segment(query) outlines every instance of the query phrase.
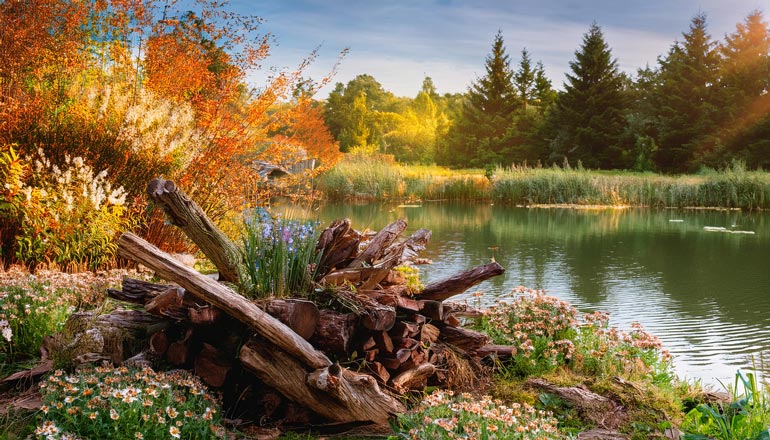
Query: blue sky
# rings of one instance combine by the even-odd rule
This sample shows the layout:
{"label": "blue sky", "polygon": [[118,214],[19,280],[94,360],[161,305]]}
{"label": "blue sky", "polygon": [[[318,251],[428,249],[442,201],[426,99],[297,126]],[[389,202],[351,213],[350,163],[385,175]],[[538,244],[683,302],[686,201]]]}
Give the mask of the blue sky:
{"label": "blue sky", "polygon": [[[484,63],[498,29],[502,31],[506,47],[514,65],[518,62],[521,49],[526,47],[534,61],[541,60],[555,87],[560,88],[584,34],[594,20],[599,24],[621,69],[632,74],[647,64],[653,65],[688,28],[691,18],[699,12],[705,12],[711,36],[721,41],[753,9],[763,10],[767,21],[770,16],[770,0],[635,0],[547,0],[533,1],[511,0],[429,0],[338,1],[332,0],[231,0],[231,6],[238,12],[260,16],[265,20],[261,31],[273,33],[275,40],[267,65],[279,68],[293,68],[315,48],[320,45],[319,57],[307,72],[312,78],[320,78],[329,73],[343,48],[349,48],[349,54],[343,59],[331,84],[319,93],[318,98],[325,98],[335,82],[346,83],[357,75],[365,73],[372,75],[388,90],[399,96],[416,96],[425,75],[432,77],[439,93],[464,92],[473,80],[484,74]],[[259,85],[260,78],[258,73],[252,79]]]}

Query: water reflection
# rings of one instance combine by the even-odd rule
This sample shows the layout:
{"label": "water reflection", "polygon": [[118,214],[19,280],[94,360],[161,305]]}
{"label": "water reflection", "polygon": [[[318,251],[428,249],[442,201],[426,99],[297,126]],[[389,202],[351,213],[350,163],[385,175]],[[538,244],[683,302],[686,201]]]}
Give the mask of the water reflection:
{"label": "water reflection", "polygon": [[[483,300],[489,305],[518,285],[548,290],[551,294],[571,302],[582,311],[605,310],[611,313],[613,324],[626,328],[636,320],[661,339],[676,358],[679,374],[709,383],[731,379],[737,367],[747,368],[770,348],[770,268],[767,257],[770,246],[770,214],[727,211],[625,210],[584,211],[556,209],[531,209],[489,205],[425,204],[418,208],[389,205],[331,205],[323,207],[318,214],[324,223],[340,217],[350,217],[355,227],[377,229],[398,218],[405,218],[409,224],[408,232],[424,227],[433,230],[432,242],[424,254],[435,263],[423,268],[423,280],[431,281],[488,261],[493,257],[507,269],[506,274],[483,283],[478,289],[487,293]],[[705,226],[747,231],[754,231],[753,235],[705,231]]]}

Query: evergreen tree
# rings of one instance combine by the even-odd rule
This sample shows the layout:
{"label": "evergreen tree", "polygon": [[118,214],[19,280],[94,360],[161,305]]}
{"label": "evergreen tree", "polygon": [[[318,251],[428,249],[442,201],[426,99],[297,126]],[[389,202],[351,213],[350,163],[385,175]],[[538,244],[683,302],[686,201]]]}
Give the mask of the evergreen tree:
{"label": "evergreen tree", "polygon": [[730,159],[739,158],[753,165],[767,167],[770,163],[770,140],[767,135],[770,130],[770,66],[770,30],[760,11],[753,11],[746,18],[743,23],[739,23],[735,32],[726,36],[725,43],[720,49],[723,59],[720,70],[721,90],[724,95],[722,108],[727,120],[722,126],[721,137],[726,145],[725,157],[714,159],[725,164]]}
{"label": "evergreen tree", "polygon": [[572,161],[580,160],[585,166],[593,168],[611,168],[626,167],[628,159],[622,150],[620,140],[625,124],[624,113],[626,109],[626,98],[624,88],[624,77],[618,72],[617,61],[612,58],[610,49],[605,41],[600,27],[595,22],[584,36],[581,48],[575,52],[576,60],[570,63],[572,74],[567,74],[567,80],[564,85],[564,91],[558,98],[555,109],[551,114],[550,126],[555,128],[555,137],[552,142],[552,160],[558,160],[565,157]]}
{"label": "evergreen tree", "polygon": [[514,84],[518,92],[518,95],[522,102],[525,109],[527,107],[537,100],[536,94],[536,72],[533,68],[529,54],[526,48],[523,48],[521,55],[521,60],[519,64],[519,67],[513,77],[514,79]]}
{"label": "evergreen tree", "polygon": [[534,95],[541,113],[544,113],[555,101],[557,97],[557,92],[553,89],[552,84],[545,74],[543,63],[539,61],[536,66],[535,71],[535,76]]}
{"label": "evergreen tree", "polygon": [[508,141],[506,135],[513,120],[513,114],[520,105],[512,80],[514,74],[510,66],[510,61],[505,49],[502,34],[499,30],[493,42],[492,51],[486,58],[486,75],[476,80],[468,90],[461,114],[449,131],[443,145],[444,152],[438,158],[450,166],[474,166],[479,167],[492,163],[502,163]]}
{"label": "evergreen tree", "polygon": [[675,42],[665,58],[659,60],[659,83],[652,95],[653,107],[656,114],[655,119],[658,149],[655,156],[655,162],[659,169],[668,172],[693,171],[706,158],[715,156],[714,150],[719,148],[720,142],[714,135],[719,122],[718,69],[721,61],[715,43],[706,31],[706,18],[704,14],[698,14],[693,18],[688,32],[684,34],[684,42]]}

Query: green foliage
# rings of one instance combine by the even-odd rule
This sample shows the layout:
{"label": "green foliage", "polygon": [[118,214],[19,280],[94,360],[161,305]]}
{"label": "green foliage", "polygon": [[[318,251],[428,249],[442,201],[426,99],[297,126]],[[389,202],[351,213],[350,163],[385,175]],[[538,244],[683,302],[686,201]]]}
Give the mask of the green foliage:
{"label": "green foliage", "polygon": [[243,269],[241,275],[241,285],[248,296],[263,298],[270,297],[305,296],[310,293],[314,269],[321,256],[315,249],[320,233],[317,222],[303,222],[283,218],[279,215],[272,216],[264,209],[258,208],[253,212],[246,215],[242,237],[242,245]]}
{"label": "green foliage", "polygon": [[743,374],[739,370],[736,374],[734,385],[730,390],[732,397],[732,402],[726,405],[718,404],[700,404],[686,415],[681,427],[685,434],[684,439],[689,440],[706,440],[710,439],[727,440],[765,440],[770,439],[770,405],[767,400],[767,390],[759,387],[755,375],[751,373]]}
{"label": "green foliage", "polygon": [[406,288],[406,292],[411,295],[417,294],[425,288],[420,278],[420,270],[412,266],[403,265],[395,268],[394,270],[402,274],[406,280],[405,284]]}
{"label": "green foliage", "polygon": [[164,373],[157,373],[148,368],[142,370],[134,369],[97,367],[69,375],[58,369],[41,385],[44,404],[39,424],[35,432],[38,439],[62,439],[74,436],[97,439],[137,439],[186,438],[205,439],[224,438],[225,430],[221,424],[221,414],[218,401],[210,395],[197,378],[181,370]]}
{"label": "green foliage", "polygon": [[575,54],[576,60],[570,63],[572,74],[567,74],[567,81],[564,85],[565,90],[559,97],[554,110],[550,115],[549,125],[553,130],[551,160],[560,160],[566,157],[574,161],[580,160],[587,166],[593,168],[623,168],[627,166],[620,143],[620,138],[625,125],[624,114],[627,107],[623,76],[618,71],[617,60],[613,59],[600,27],[595,22],[584,36],[582,46]]}
{"label": "green foliage", "polygon": [[718,73],[720,57],[716,47],[717,43],[712,40],[706,29],[706,18],[704,14],[699,14],[693,17],[688,33],[683,34],[684,41],[675,43],[668,52],[667,56],[659,60],[660,65],[655,82],[657,86],[651,91],[652,109],[655,122],[656,140],[659,148],[655,156],[655,161],[659,169],[669,172],[693,171],[696,166],[696,151],[717,148],[720,140],[714,137],[714,127],[720,123],[722,113],[718,97],[719,84]]}
{"label": "green foliage", "polygon": [[63,265],[73,264],[81,266],[86,265],[94,269],[112,261],[117,248],[116,239],[118,234],[130,226],[124,205],[125,194],[122,188],[113,189],[105,170],[95,175],[91,167],[84,163],[83,158],[66,159],[67,168],[61,169],[50,162],[40,150],[32,172],[31,183],[22,190],[24,196],[21,202],[23,217],[17,241],[17,258],[31,265],[54,262]]}
{"label": "green foliage", "polygon": [[654,383],[663,386],[669,386],[674,379],[669,353],[664,350],[658,338],[648,333],[638,323],[632,324],[630,332],[621,331],[614,327],[609,327],[609,314],[600,312],[584,315],[582,324],[577,327],[577,334],[574,340],[575,351],[570,367],[575,371],[589,376],[603,378],[619,376],[631,379],[651,378]]}
{"label": "green foliage", "polygon": [[15,248],[15,238],[18,232],[23,213],[21,204],[22,200],[22,190],[24,186],[24,179],[29,170],[29,166],[18,154],[14,145],[5,145],[0,147],[0,260],[11,261]]}
{"label": "green foliage", "polygon": [[73,303],[67,300],[70,292],[66,290],[53,289],[50,285],[32,282],[24,286],[0,286],[0,344],[0,364],[7,365],[35,358],[39,355],[40,345],[44,337],[59,331],[73,309]]}
{"label": "green foliage", "polygon": [[392,439],[439,439],[446,440],[459,438],[502,439],[554,439],[563,438],[557,430],[556,421],[549,413],[537,410],[529,405],[515,403],[509,406],[504,405],[501,400],[493,400],[488,396],[478,398],[466,393],[456,396],[450,391],[437,391],[423,399],[419,405],[408,413],[400,414],[392,424],[393,429],[396,434]]}

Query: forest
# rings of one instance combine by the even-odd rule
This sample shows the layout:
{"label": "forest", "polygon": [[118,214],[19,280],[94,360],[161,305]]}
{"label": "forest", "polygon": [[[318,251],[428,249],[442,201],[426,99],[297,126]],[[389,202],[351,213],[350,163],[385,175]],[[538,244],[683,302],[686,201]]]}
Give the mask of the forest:
{"label": "forest", "polygon": [[752,11],[722,41],[710,36],[705,13],[695,14],[689,27],[653,65],[641,69],[632,77],[619,71],[618,64],[598,24],[591,25],[576,50],[560,91],[544,74],[544,66],[524,47],[515,59],[507,49],[501,31],[496,36],[486,60],[484,76],[470,80],[467,93],[440,95],[430,77],[426,77],[421,90],[413,99],[397,97],[387,91],[370,75],[362,74],[346,84],[339,83],[323,103],[324,121],[344,152],[384,152],[405,163],[434,163],[455,168],[521,164],[580,164],[589,169],[624,169],[670,173],[692,173],[705,167],[721,169],[739,160],[751,169],[767,168],[770,159],[770,31],[762,11]]}

